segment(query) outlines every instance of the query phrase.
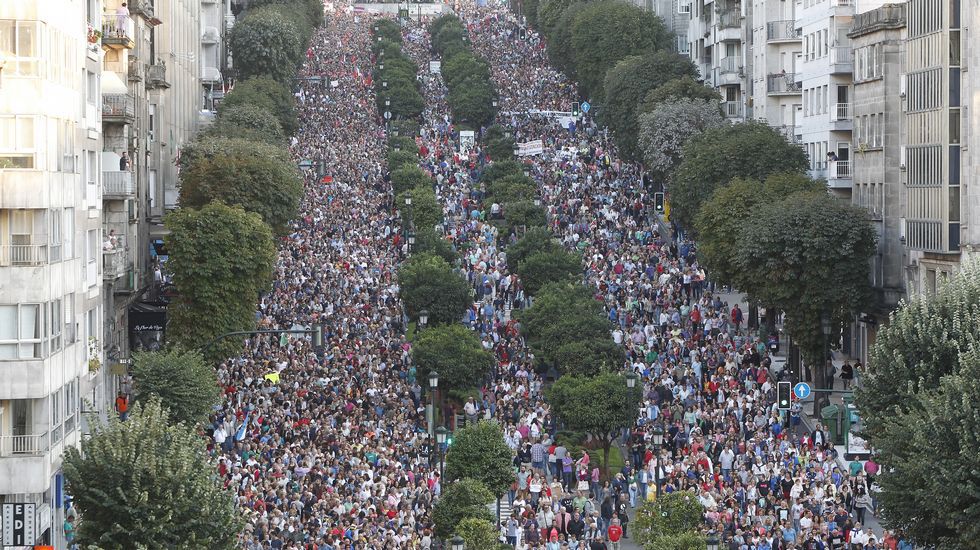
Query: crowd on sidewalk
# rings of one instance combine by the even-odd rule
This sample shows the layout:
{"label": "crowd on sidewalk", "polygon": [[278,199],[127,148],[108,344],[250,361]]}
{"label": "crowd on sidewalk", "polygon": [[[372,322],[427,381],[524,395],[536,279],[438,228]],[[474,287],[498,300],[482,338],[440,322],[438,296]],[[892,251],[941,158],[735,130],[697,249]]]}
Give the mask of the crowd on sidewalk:
{"label": "crowd on sidewalk", "polygon": [[[423,26],[405,26],[403,49],[423,67],[419,77],[426,103],[421,128],[419,165],[431,174],[444,214],[443,232],[462,257],[458,267],[474,288],[475,303],[464,319],[496,356],[496,366],[477,399],[466,405],[466,417],[498,419],[515,454],[515,483],[505,497],[513,512],[501,526],[502,537],[521,548],[602,550],[630,535],[629,510],[657,492],[691,491],[703,505],[709,527],[723,533],[730,548],[895,548],[895,539],[880,540],[861,527],[860,515],[873,507],[873,476],[840,468],[826,431],[796,434],[784,429],[776,412],[764,344],[749,335],[731,309],[706,290],[694,248],[665,240],[647,214],[648,196],[636,166],[620,161],[604,132],[586,118],[573,133],[551,120],[521,114],[529,109],[559,109],[575,100],[574,86],[549,66],[539,39],[520,40],[514,19],[502,9],[467,6],[462,11],[475,49],[490,62],[505,113],[498,121],[511,127],[518,141],[543,139],[546,153],[526,159],[548,212],[549,226],[560,243],[583,254],[583,281],[605,305],[613,328],[609,336],[622,344],[629,360],[622,367],[642,375],[645,406],[637,425],[625,434],[626,466],[606,481],[587,452],[572,454],[555,439],[559,425],[541,394],[544,382],[509,311],[524,304],[521,280],[506,265],[506,246],[517,238],[490,224],[479,188],[480,171],[492,160],[478,147],[461,154],[440,76],[428,73],[429,38]],[[297,96],[302,125],[291,151],[296,158],[324,158],[329,177],[307,172],[303,211],[281,243],[273,290],[262,298],[257,315],[262,326],[280,328],[324,322],[329,329],[324,350],[319,356],[306,339],[251,338],[241,356],[225,361],[217,371],[226,396],[212,419],[213,448],[224,483],[232,489],[248,524],[243,547],[253,549],[433,548],[431,509],[443,489],[436,464],[429,459],[423,390],[412,366],[397,285],[401,218],[395,208],[384,160],[386,138],[369,81],[371,16],[338,9],[315,34],[302,74],[322,76],[329,87],[301,80]],[[652,445],[652,426],[666,430],[662,448]]]}

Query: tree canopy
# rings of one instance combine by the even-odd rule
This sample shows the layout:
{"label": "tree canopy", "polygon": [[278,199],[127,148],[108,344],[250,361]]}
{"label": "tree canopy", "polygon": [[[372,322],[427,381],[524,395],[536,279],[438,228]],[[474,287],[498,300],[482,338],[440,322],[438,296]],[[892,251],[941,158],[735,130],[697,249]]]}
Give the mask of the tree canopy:
{"label": "tree canopy", "polygon": [[483,148],[492,160],[497,161],[509,160],[513,158],[513,154],[515,142],[513,137],[507,135],[507,131],[502,127],[498,125],[493,125],[484,133],[483,140]]}
{"label": "tree canopy", "polygon": [[[590,343],[594,341],[611,340],[611,326],[600,303],[591,296],[588,289],[581,284],[566,281],[545,284],[535,296],[532,307],[520,312],[521,329],[536,357],[547,364],[555,366],[564,373],[565,366],[559,361],[568,354],[562,351],[563,347],[576,342],[589,342],[590,349],[602,349]],[[609,360],[592,364],[590,372],[582,374],[594,374],[607,362],[623,357],[617,354]]]}
{"label": "tree canopy", "polygon": [[977,429],[977,420],[980,416],[980,356],[976,345],[980,336],[980,265],[971,260],[948,282],[940,286],[935,294],[918,294],[901,304],[877,334],[867,369],[856,392],[856,401],[864,426],[863,435],[877,452],[876,461],[884,465],[876,479],[882,490],[879,496],[881,516],[886,527],[903,530],[918,544],[954,548],[972,547],[980,535],[980,528],[974,520],[980,511],[976,473],[980,468],[980,433]]}
{"label": "tree canopy", "polygon": [[116,548],[208,548],[232,550],[239,547],[238,535],[244,527],[230,492],[222,488],[215,475],[216,465],[208,458],[202,438],[182,424],[170,425],[170,418],[158,400],[134,404],[127,421],[121,422],[113,416],[106,425],[93,425],[91,437],[83,439],[80,450],[70,445],[66,451],[63,465],[66,483],[81,517],[74,542],[85,547]]}
{"label": "tree canopy", "polygon": [[[171,232],[163,239],[170,254],[168,264],[179,297],[169,307],[168,338],[188,349],[198,349],[216,337],[229,332],[253,329],[255,324],[255,306],[259,293],[269,288],[276,252],[272,232],[257,214],[215,202],[198,209],[181,208],[167,215],[165,225]],[[208,359],[226,357],[240,350],[242,339],[229,338],[214,347]]]}
{"label": "tree canopy", "polygon": [[639,415],[638,409],[642,396],[642,387],[628,388],[624,375],[607,372],[603,372],[594,377],[562,376],[551,386],[547,389],[545,394],[556,416],[571,430],[588,433],[603,446],[603,464],[609,466],[609,451],[613,441],[623,428],[632,426]]}
{"label": "tree canopy", "polygon": [[484,349],[478,336],[459,322],[430,328],[417,332],[412,349],[412,358],[417,366],[420,379],[427,379],[430,372],[434,370],[439,373],[440,386],[455,390],[467,390],[478,388],[493,366],[494,359],[491,353]]}
{"label": "tree canopy", "polygon": [[[400,211],[412,221],[416,230],[432,228],[443,221],[441,204],[437,200],[435,193],[430,185],[421,185],[399,195],[398,200]],[[412,200],[411,207],[404,203],[409,196]]]}
{"label": "tree canopy", "polygon": [[760,122],[748,122],[708,129],[683,145],[681,162],[671,177],[669,189],[671,204],[671,216],[684,227],[691,228],[698,210],[703,202],[708,199],[717,187],[726,185],[735,177],[744,177],[763,180],[770,174],[780,172],[804,173],[809,165],[806,154],[799,146],[789,143],[784,136],[768,125]]}
{"label": "tree canopy", "polygon": [[536,295],[543,285],[551,282],[570,281],[581,281],[583,270],[581,257],[577,254],[561,250],[554,251],[543,251],[532,254],[519,263],[517,271],[520,276],[526,290],[532,295]]}
{"label": "tree canopy", "polygon": [[465,548],[472,550],[499,550],[503,547],[499,541],[499,530],[495,527],[493,522],[483,518],[466,517],[462,519],[457,527],[455,532],[465,541]]}
{"label": "tree canopy", "polygon": [[232,205],[240,205],[248,211],[258,213],[265,222],[278,231],[282,231],[297,212],[304,190],[299,172],[284,149],[267,144],[232,138],[204,136],[184,147],[181,158],[180,204],[184,207],[197,208],[216,200]]}
{"label": "tree canopy", "polygon": [[390,176],[393,189],[396,195],[400,195],[405,192],[412,190],[418,187],[432,185],[432,178],[415,163],[404,164],[400,167],[391,171]]}
{"label": "tree canopy", "polygon": [[461,321],[463,313],[471,304],[472,291],[466,280],[458,273],[441,257],[426,253],[416,253],[399,268],[398,275],[401,297],[410,318],[416,319],[421,310],[429,311],[429,325],[457,323]]}
{"label": "tree canopy", "polygon": [[606,73],[604,83],[605,97],[599,119],[612,130],[619,152],[627,158],[636,160],[641,156],[637,143],[637,135],[639,127],[637,118],[639,105],[649,92],[676,78],[685,77],[692,78],[697,76],[697,69],[687,56],[668,51],[659,51],[651,54],[631,56],[622,59]]}
{"label": "tree canopy", "polygon": [[[692,536],[698,537],[698,532],[704,524],[704,510],[693,491],[680,491],[661,495],[655,501],[643,503],[636,511],[634,530],[637,542],[645,548],[668,548],[682,550],[693,548],[686,543],[680,544],[668,544],[667,538],[682,537],[682,539]],[[701,541],[699,549],[706,547],[703,537],[699,537]]]}
{"label": "tree canopy", "polygon": [[207,135],[231,138],[242,138],[277,145],[283,144],[285,140],[285,134],[277,118],[269,110],[264,107],[246,103],[241,103],[231,107],[222,106],[216,120],[206,130]]}
{"label": "tree canopy", "polygon": [[507,247],[506,251],[508,267],[513,271],[517,271],[517,266],[525,259],[533,254],[540,252],[553,252],[561,249],[561,246],[548,229],[544,227],[530,227],[517,241]]}
{"label": "tree canopy", "polygon": [[663,181],[676,169],[683,159],[684,146],[693,138],[710,129],[720,128],[727,125],[727,121],[721,116],[717,104],[702,100],[692,100],[687,98],[662,102],[652,112],[639,115],[637,122],[639,128],[638,145],[649,170]]}
{"label": "tree canopy", "polygon": [[132,373],[135,383],[135,402],[146,402],[152,399],[159,399],[165,407],[170,419],[174,423],[182,422],[191,427],[205,419],[219,401],[221,396],[221,390],[217,383],[213,367],[205,362],[203,357],[199,352],[170,349],[165,351],[134,353],[132,360]]}
{"label": "tree canopy", "polygon": [[[755,213],[740,224],[734,261],[744,291],[754,300],[786,312],[786,327],[795,342],[799,345],[808,365],[824,367],[824,341],[821,320],[826,315],[838,326],[852,318],[870,298],[869,272],[870,260],[876,249],[876,234],[863,211],[825,193],[796,193],[780,201],[770,202],[759,207]],[[816,377],[819,388],[824,382]]]}
{"label": "tree canopy", "polygon": [[531,200],[520,200],[503,204],[503,213],[506,224],[504,235],[508,235],[523,226],[525,228],[542,227],[547,224],[547,215],[543,206],[535,205]]}
{"label": "tree canopy", "polygon": [[649,91],[637,109],[637,113],[644,113],[652,111],[661,103],[667,101],[674,101],[686,98],[692,100],[704,100],[710,102],[719,103],[722,98],[716,90],[707,86],[695,76],[683,76],[668,81],[663,84]]}
{"label": "tree canopy", "polygon": [[650,11],[620,0],[604,0],[586,3],[584,8],[575,15],[571,25],[571,51],[577,77],[584,94],[597,102],[602,102],[604,93],[602,86],[607,72],[619,61],[629,56],[646,54],[671,47],[671,37],[660,18]]}
{"label": "tree canopy", "polygon": [[219,111],[219,115],[228,109],[234,109],[242,105],[250,105],[265,109],[276,117],[284,134],[292,136],[298,128],[298,120],[295,108],[295,100],[289,89],[283,84],[268,76],[257,76],[236,84],[233,90],[223,98]]}
{"label": "tree canopy", "polygon": [[292,81],[297,67],[302,58],[302,35],[295,23],[283,15],[278,10],[267,8],[251,9],[243,20],[236,23],[230,34],[229,43],[235,57],[235,66],[241,78],[246,80],[253,77],[266,75],[284,84]]}
{"label": "tree canopy", "polygon": [[465,478],[444,486],[442,495],[435,505],[432,514],[436,536],[446,539],[452,536],[457,526],[466,518],[474,518],[490,521],[494,520],[493,516],[486,506],[495,499],[490,491],[477,480]]}
{"label": "tree canopy", "polygon": [[497,498],[503,496],[511,486],[515,479],[512,463],[513,453],[505,442],[502,428],[497,422],[484,420],[474,424],[469,424],[455,432],[453,444],[448,450],[446,461],[446,476],[448,480],[471,478],[480,482]]}

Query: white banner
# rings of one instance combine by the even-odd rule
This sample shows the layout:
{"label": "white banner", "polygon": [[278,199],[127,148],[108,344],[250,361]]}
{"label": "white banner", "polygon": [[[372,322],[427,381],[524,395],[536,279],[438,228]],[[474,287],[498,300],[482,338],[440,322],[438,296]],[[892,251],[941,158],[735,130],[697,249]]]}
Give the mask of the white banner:
{"label": "white banner", "polygon": [[441,61],[430,61],[429,63],[429,67],[430,73],[435,74],[439,74],[441,71]]}
{"label": "white banner", "polygon": [[463,154],[467,153],[473,146],[475,143],[475,132],[471,130],[461,130],[460,133],[460,153]]}
{"label": "white banner", "polygon": [[518,144],[518,156],[525,156],[542,154],[544,150],[543,141],[539,139],[540,140],[536,140]]}

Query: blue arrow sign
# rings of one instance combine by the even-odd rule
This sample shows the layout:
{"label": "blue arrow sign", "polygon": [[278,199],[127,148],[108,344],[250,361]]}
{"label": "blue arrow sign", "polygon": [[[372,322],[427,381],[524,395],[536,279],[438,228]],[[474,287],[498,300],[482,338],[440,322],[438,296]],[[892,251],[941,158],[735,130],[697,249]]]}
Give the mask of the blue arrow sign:
{"label": "blue arrow sign", "polygon": [[803,382],[799,382],[794,386],[793,391],[795,396],[799,399],[806,399],[811,393],[811,388],[808,383]]}
{"label": "blue arrow sign", "polygon": [[581,109],[583,113],[588,113],[591,107],[590,103],[586,101],[581,103]]}

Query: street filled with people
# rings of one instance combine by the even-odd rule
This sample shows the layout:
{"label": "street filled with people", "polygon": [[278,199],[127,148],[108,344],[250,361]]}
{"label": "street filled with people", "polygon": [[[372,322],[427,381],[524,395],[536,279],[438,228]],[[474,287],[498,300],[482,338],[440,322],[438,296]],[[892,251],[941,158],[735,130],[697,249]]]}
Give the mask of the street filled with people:
{"label": "street filled with people", "polygon": [[[626,465],[607,479],[587,450],[573,454],[555,438],[560,426],[544,397],[545,378],[536,369],[513,312],[528,305],[522,282],[506,265],[506,247],[517,239],[489,221],[492,205],[483,203],[479,176],[494,160],[477,144],[462,153],[441,77],[428,69],[433,55],[424,20],[403,26],[403,51],[417,63],[425,105],[418,137],[420,167],[431,175],[443,212],[442,233],[460,254],[459,272],[473,286],[474,303],[460,321],[477,333],[497,361],[479,396],[460,411],[466,419],[497,419],[514,454],[515,477],[499,526],[504,541],[519,548],[575,549],[616,547],[630,537],[634,509],[659,494],[689,490],[704,508],[706,528],[723,535],[726,548],[896,548],[897,537],[873,533],[863,522],[875,509],[874,463],[842,463],[826,429],[807,430],[780,419],[767,345],[748,330],[742,312],[712,291],[692,243],[674,241],[661,229],[638,165],[619,160],[610,137],[586,114],[571,129],[535,111],[567,111],[578,100],[574,84],[549,66],[542,40],[532,31],[522,39],[517,19],[504,8],[467,5],[459,9],[476,53],[488,61],[500,101],[497,123],[509,128],[517,142],[543,140],[543,154],[521,157],[535,181],[555,239],[583,257],[582,280],[609,314],[610,338],[623,346],[627,359],[621,368],[639,374],[644,395],[639,421],[618,439]],[[308,169],[302,213],[282,238],[273,290],[262,298],[257,314],[260,326],[280,329],[324,323],[328,331],[321,351],[306,338],[250,338],[242,355],[223,362],[217,371],[225,395],[210,427],[221,476],[247,521],[245,548],[435,548],[431,510],[443,489],[429,439],[424,381],[416,378],[399,295],[397,268],[404,257],[402,223],[387,176],[385,127],[371,85],[371,15],[338,8],[315,34],[303,69],[297,94],[301,126],[291,151],[296,159],[323,159],[324,174]],[[664,433],[661,446],[653,443],[657,431]]]}

